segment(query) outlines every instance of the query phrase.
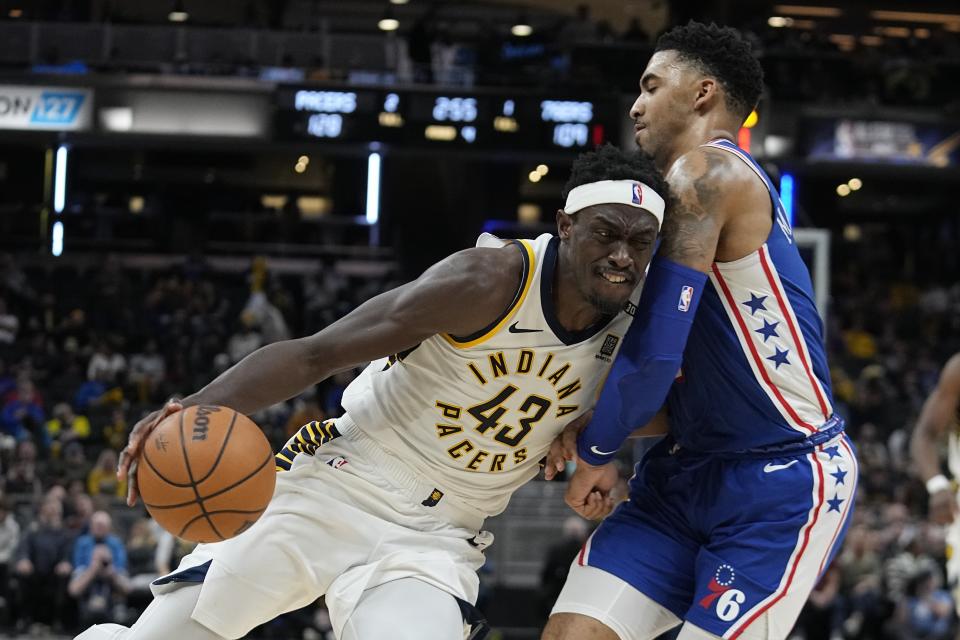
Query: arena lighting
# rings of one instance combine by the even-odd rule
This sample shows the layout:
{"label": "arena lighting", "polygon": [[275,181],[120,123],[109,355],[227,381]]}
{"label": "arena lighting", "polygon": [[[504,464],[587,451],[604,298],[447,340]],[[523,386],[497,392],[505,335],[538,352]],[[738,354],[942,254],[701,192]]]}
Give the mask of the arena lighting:
{"label": "arena lighting", "polygon": [[543,176],[547,175],[549,171],[549,167],[545,164],[539,164],[536,168],[537,173],[538,173],[542,176]]}
{"label": "arena lighting", "polygon": [[837,194],[841,197],[845,197],[850,195],[851,191],[850,187],[846,184],[840,184],[836,189]]}
{"label": "arena lighting", "polygon": [[794,20],[791,18],[780,16],[771,16],[768,20],[768,26],[775,28],[781,28],[785,27],[792,26]]}
{"label": "arena lighting", "polygon": [[366,192],[366,219],[367,223],[372,225],[377,223],[379,218],[380,202],[381,162],[381,155],[376,152],[371,152],[368,157],[367,189]]}
{"label": "arena lighting", "polygon": [[847,186],[853,191],[858,191],[863,185],[862,180],[858,178],[852,178],[847,182]]}
{"label": "arena lighting", "polygon": [[168,15],[168,20],[171,22],[186,22],[189,18],[189,14],[185,8],[182,0],[177,0],[174,4],[173,8]]}
{"label": "arena lighting", "polygon": [[773,11],[777,14],[784,14],[805,16],[812,17],[839,17],[844,13],[840,8],[800,5],[775,5]]}
{"label": "arena lighting", "polygon": [[737,145],[739,147],[748,153],[751,151],[752,138],[750,129],[745,127],[741,127],[738,132]]}
{"label": "arena lighting", "polygon": [[531,25],[520,22],[522,23],[514,24],[511,28],[511,34],[516,37],[527,37],[533,34],[533,29]]}
{"label": "arena lighting", "polygon": [[19,8],[13,8],[9,10],[8,16],[12,19],[17,19],[23,17],[23,10]]}
{"label": "arena lighting", "polygon": [[382,18],[378,22],[378,28],[383,31],[388,32],[396,31],[399,27],[399,21],[394,16],[389,7],[388,7]]}
{"label": "arena lighting", "polygon": [[403,5],[407,4],[410,0],[390,0],[390,3],[396,5]]}
{"label": "arena lighting", "polygon": [[915,12],[882,10],[874,10],[870,12],[870,17],[876,20],[900,22],[926,23],[937,24],[956,24],[960,23],[960,14],[929,13],[925,12]]}
{"label": "arena lighting", "polygon": [[779,189],[780,197],[788,222],[792,228],[794,219],[794,175],[787,173],[782,173],[780,180]]}
{"label": "arena lighting", "polygon": [[62,221],[57,220],[53,225],[52,231],[51,254],[55,257],[62,256],[63,248],[64,226]]}
{"label": "arena lighting", "polygon": [[528,176],[528,180],[533,183],[536,183],[540,181],[542,177],[541,174],[534,170],[529,172]]}
{"label": "arena lighting", "polygon": [[65,198],[68,152],[66,146],[61,146],[57,149],[56,156],[55,167],[54,190],[53,199],[54,209],[57,214],[62,213],[65,207]]}

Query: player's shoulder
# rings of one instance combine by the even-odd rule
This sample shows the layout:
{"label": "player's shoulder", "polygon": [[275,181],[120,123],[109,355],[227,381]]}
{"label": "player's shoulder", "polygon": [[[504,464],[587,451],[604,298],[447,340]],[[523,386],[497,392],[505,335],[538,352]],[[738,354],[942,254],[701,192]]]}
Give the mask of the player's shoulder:
{"label": "player's shoulder", "polygon": [[523,248],[514,243],[509,242],[499,247],[474,247],[456,252],[437,265],[451,284],[458,298],[496,305],[501,300],[507,305],[515,294],[519,283],[527,276],[528,262],[524,258]]}
{"label": "player's shoulder", "polygon": [[702,200],[711,194],[715,199],[739,194],[737,187],[755,183],[755,174],[744,161],[732,153],[710,146],[698,146],[681,155],[674,163],[667,174],[666,179],[674,193],[680,195],[687,190],[694,190]]}
{"label": "player's shoulder", "polygon": [[960,393],[960,351],[949,359],[942,370],[940,378],[940,384],[948,386]]}

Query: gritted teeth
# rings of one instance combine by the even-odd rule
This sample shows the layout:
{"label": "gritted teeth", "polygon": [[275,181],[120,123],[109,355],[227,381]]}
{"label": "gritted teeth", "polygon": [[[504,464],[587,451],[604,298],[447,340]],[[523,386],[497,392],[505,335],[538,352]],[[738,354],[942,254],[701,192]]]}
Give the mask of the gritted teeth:
{"label": "gritted teeth", "polygon": [[626,275],[617,273],[605,272],[601,272],[600,275],[606,280],[612,283],[617,284],[621,284],[626,282],[630,279]]}

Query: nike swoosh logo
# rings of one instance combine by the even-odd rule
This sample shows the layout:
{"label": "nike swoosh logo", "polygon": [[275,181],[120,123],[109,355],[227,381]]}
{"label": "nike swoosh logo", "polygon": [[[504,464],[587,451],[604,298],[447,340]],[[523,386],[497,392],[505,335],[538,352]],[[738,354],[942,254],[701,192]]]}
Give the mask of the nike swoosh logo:
{"label": "nike swoosh logo", "polygon": [[590,451],[597,455],[605,456],[614,454],[617,452],[616,450],[608,452],[600,451],[595,445],[590,447]]}
{"label": "nike swoosh logo", "polygon": [[790,467],[798,462],[798,460],[794,460],[790,462],[785,464],[777,464],[769,463],[764,466],[762,470],[766,473],[769,473],[785,469]]}
{"label": "nike swoosh logo", "polygon": [[542,332],[542,329],[534,329],[518,328],[517,326],[518,322],[514,322],[508,329],[510,333],[523,333]]}

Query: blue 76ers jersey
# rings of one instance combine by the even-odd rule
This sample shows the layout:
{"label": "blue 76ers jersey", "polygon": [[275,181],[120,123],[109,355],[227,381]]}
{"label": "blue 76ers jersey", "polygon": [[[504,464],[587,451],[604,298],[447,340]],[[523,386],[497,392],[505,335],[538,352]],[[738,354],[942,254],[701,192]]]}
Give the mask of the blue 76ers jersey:
{"label": "blue 76ers jersey", "polygon": [[791,443],[817,432],[833,414],[829,374],[823,339],[823,325],[816,308],[810,275],[800,256],[778,194],[771,181],[748,154],[729,141],[717,140],[704,145],[734,154],[750,166],[765,183],[772,199],[774,220],[767,240],[757,251],[732,262],[714,262],[685,350],[681,374],[668,395],[672,434],[682,447],[701,452],[732,452]]}

